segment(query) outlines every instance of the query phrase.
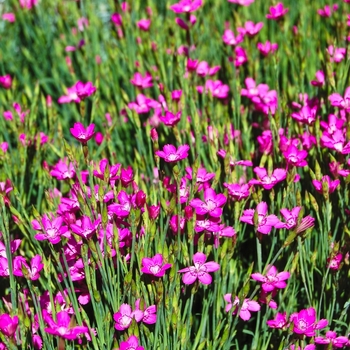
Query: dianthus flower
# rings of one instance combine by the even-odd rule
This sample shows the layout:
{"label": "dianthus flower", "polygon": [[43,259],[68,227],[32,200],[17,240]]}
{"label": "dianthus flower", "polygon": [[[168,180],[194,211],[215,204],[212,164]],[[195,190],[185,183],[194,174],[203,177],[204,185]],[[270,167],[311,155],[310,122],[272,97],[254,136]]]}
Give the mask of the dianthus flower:
{"label": "dianthus flower", "polygon": [[277,289],[282,289],[286,287],[286,282],[284,281],[290,278],[290,273],[286,271],[285,271],[278,273],[277,268],[274,266],[268,266],[268,268],[265,275],[263,275],[259,273],[253,273],[251,276],[253,279],[262,283],[261,287],[264,292],[271,292]]}
{"label": "dianthus flower", "polygon": [[179,146],[177,150],[174,145],[168,144],[164,146],[162,151],[156,151],[155,154],[162,158],[167,162],[173,163],[184,159],[188,157],[188,152],[190,148],[187,144]]}
{"label": "dianthus flower", "polygon": [[198,279],[202,283],[207,285],[212,283],[212,278],[209,272],[214,272],[220,269],[220,265],[217,263],[212,261],[210,262],[206,262],[206,255],[198,251],[192,258],[194,265],[180,270],[177,272],[180,273],[185,272],[182,278],[183,283],[190,284],[194,283]]}
{"label": "dianthus flower", "polygon": [[240,304],[240,300],[236,295],[233,303],[232,300],[232,296],[230,293],[224,295],[224,300],[228,303],[225,308],[225,312],[229,312],[233,306],[234,308],[232,315],[237,314],[237,313],[239,309],[239,316],[242,320],[247,321],[251,318],[251,311],[256,312],[260,310],[260,306],[259,303],[253,300],[248,299],[244,299],[241,305],[240,310],[239,308]]}
{"label": "dianthus flower", "polygon": [[143,267],[141,269],[142,272],[146,274],[150,274],[156,277],[163,277],[167,269],[171,268],[172,264],[168,263],[163,265],[163,258],[162,254],[157,254],[154,257],[150,258],[146,257],[142,259],[142,263]]}

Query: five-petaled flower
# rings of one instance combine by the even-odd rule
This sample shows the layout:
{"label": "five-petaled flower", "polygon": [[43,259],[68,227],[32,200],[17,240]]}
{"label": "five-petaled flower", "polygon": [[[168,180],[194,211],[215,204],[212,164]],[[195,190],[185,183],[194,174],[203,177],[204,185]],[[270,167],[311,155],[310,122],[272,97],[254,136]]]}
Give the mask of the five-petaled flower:
{"label": "five-petaled flower", "polygon": [[150,258],[146,257],[142,259],[142,263],[143,267],[141,269],[142,272],[146,274],[150,274],[155,276],[156,277],[163,277],[167,269],[171,268],[172,264],[168,263],[163,265],[163,258],[162,254],[157,253],[154,257]]}
{"label": "five-petaled flower", "polygon": [[187,267],[178,271],[180,273],[184,272],[182,279],[183,283],[190,284],[194,283],[198,279],[202,283],[208,285],[212,283],[212,278],[209,272],[214,272],[220,269],[220,265],[217,263],[212,261],[210,262],[206,262],[206,254],[198,252],[193,255],[193,259],[194,266]]}
{"label": "five-petaled flower", "polygon": [[167,162],[172,163],[182,160],[188,157],[188,152],[190,148],[187,144],[179,146],[177,150],[174,145],[168,144],[164,146],[162,151],[156,151],[155,154],[162,158]]}
{"label": "five-petaled flower", "polygon": [[234,309],[232,313],[234,316],[239,310],[239,316],[242,320],[246,321],[250,319],[251,317],[251,313],[250,311],[256,312],[260,310],[260,306],[259,303],[253,300],[247,299],[247,298],[243,300],[242,304],[240,306],[240,301],[238,297],[236,295],[233,303],[232,301],[232,295],[229,293],[224,295],[224,300],[228,303],[225,308],[225,311],[228,312],[234,307]]}
{"label": "five-petaled flower", "polygon": [[[268,206],[266,202],[260,202],[257,206],[255,210],[253,209],[248,209],[244,210],[243,215],[240,217],[240,221],[256,226],[257,232],[264,234],[269,234],[272,229],[276,224],[280,222],[276,215],[267,215]],[[257,221],[255,224],[254,219],[255,213],[257,213]]]}
{"label": "five-petaled flower", "polygon": [[261,287],[264,292],[271,292],[275,290],[276,289],[282,289],[286,287],[286,282],[284,281],[290,278],[290,273],[286,271],[285,271],[278,273],[277,269],[276,267],[272,265],[273,266],[268,266],[265,276],[260,273],[253,273],[251,276],[253,279],[262,283]]}
{"label": "five-petaled flower", "polygon": [[85,128],[83,124],[79,122],[75,123],[74,122],[74,127],[69,129],[74,138],[80,142],[84,144],[94,136],[95,134],[94,130],[95,126],[93,123],[89,125],[89,126]]}
{"label": "five-petaled flower", "polygon": [[220,217],[223,211],[222,207],[226,202],[227,199],[225,195],[221,194],[222,193],[216,194],[212,188],[207,188],[204,192],[204,201],[198,199],[194,199],[190,201],[190,205],[195,209],[197,215],[203,215],[207,214],[213,217]]}

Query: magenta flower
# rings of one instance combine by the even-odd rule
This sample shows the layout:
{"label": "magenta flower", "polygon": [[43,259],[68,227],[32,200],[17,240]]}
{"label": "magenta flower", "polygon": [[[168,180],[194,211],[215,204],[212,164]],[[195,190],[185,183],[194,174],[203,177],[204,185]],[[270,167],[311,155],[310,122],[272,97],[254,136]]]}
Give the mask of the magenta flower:
{"label": "magenta flower", "polygon": [[199,199],[195,199],[191,200],[189,204],[196,210],[196,214],[201,215],[209,214],[209,216],[216,217],[220,217],[222,214],[222,207],[226,202],[227,199],[225,195],[221,194],[222,193],[216,194],[212,188],[207,188],[204,192],[204,201]]}
{"label": "magenta flower", "polygon": [[339,93],[335,93],[331,94],[328,98],[331,103],[332,106],[338,107],[345,110],[346,112],[350,112],[350,86],[346,88],[344,95],[344,97],[342,97]]}
{"label": "magenta flower", "polygon": [[325,17],[330,17],[332,13],[338,10],[338,4],[334,4],[332,7],[328,5],[325,5],[323,9],[318,9],[317,12],[320,16]]}
{"label": "magenta flower", "polygon": [[308,152],[304,150],[298,150],[296,146],[294,144],[290,144],[288,148],[284,153],[283,151],[283,155],[286,159],[287,163],[293,166],[302,167],[306,166],[307,165],[307,161],[305,160],[306,156],[307,158]]}
{"label": "magenta flower", "polygon": [[201,5],[202,7],[202,0],[180,0],[179,2],[171,6],[170,7],[171,10],[175,12],[173,13],[187,13],[196,11]]}
{"label": "magenta flower", "polygon": [[169,111],[165,111],[165,116],[160,116],[159,119],[162,122],[167,126],[175,126],[181,119],[181,117],[182,111],[180,111],[175,114]]}
{"label": "magenta flower", "polygon": [[[23,123],[24,123],[25,117],[29,112],[29,110],[25,111],[23,111],[22,112],[21,107],[17,102],[13,103],[13,107],[20,119],[20,122]],[[13,120],[13,115],[12,111],[5,111],[4,110],[3,115],[6,120]]]}
{"label": "magenta flower", "polygon": [[[255,210],[251,209],[244,210],[243,214],[240,218],[240,221],[256,226],[256,230],[260,233],[265,234],[269,234],[272,229],[276,224],[280,222],[276,215],[267,215],[268,207],[266,202],[260,202],[257,206]],[[258,215],[258,222],[254,224],[254,215],[256,211]]]}
{"label": "magenta flower", "polygon": [[325,73],[321,70],[320,70],[315,73],[316,80],[312,80],[311,83],[311,85],[319,87],[324,86],[325,82]]}
{"label": "magenta flower", "polygon": [[228,2],[233,3],[235,3],[242,6],[248,6],[253,3],[254,3],[255,0],[228,0]]}
{"label": "magenta flower", "polygon": [[64,221],[63,222],[63,217],[59,216],[55,218],[51,219],[45,213],[42,218],[42,227],[37,220],[32,220],[32,225],[34,229],[38,231],[42,231],[42,233],[35,234],[34,238],[38,240],[49,240],[52,244],[56,244],[60,242],[61,238],[59,237],[62,235],[67,238],[69,238],[70,234],[67,226],[62,226]]}
{"label": "magenta flower", "polygon": [[256,301],[248,299],[244,299],[243,303],[241,304],[240,311],[239,308],[240,304],[240,300],[236,295],[233,303],[232,300],[232,296],[230,293],[224,295],[224,300],[228,303],[225,308],[225,312],[229,312],[233,306],[234,308],[233,313],[231,314],[236,315],[239,309],[239,313],[239,316],[242,320],[247,321],[251,318],[251,313],[250,311],[256,312],[260,310],[260,305]]}
{"label": "magenta flower", "polygon": [[339,269],[343,258],[343,254],[342,253],[338,253],[336,254],[331,254],[333,255],[329,258],[327,258],[327,267],[332,270],[336,270],[335,271]]}
{"label": "magenta flower", "polygon": [[275,6],[271,6],[270,9],[270,13],[266,15],[266,18],[274,20],[277,20],[283,17],[289,10],[288,8],[284,8],[284,7],[283,3],[279,3]]}
{"label": "magenta flower", "polygon": [[129,196],[124,190],[120,191],[117,197],[119,201],[119,203],[115,203],[108,206],[108,211],[115,214],[116,215],[122,217],[127,217],[129,214],[131,210],[132,205],[131,200]]}
{"label": "magenta flower", "polygon": [[0,332],[4,334],[4,335],[8,337],[12,337],[15,333],[18,325],[18,316],[15,316],[11,317],[10,315],[6,314],[1,314],[0,317]]}
{"label": "magenta flower", "polygon": [[78,103],[85,98],[91,95],[96,91],[96,87],[93,86],[91,82],[84,83],[80,81],[79,81],[72,86],[73,87],[67,88],[67,95],[62,96],[58,99],[58,103],[62,104],[65,103],[75,102]]}
{"label": "magenta flower", "polygon": [[340,62],[345,58],[346,52],[346,48],[336,48],[332,45],[330,45],[329,47],[328,45],[327,51],[330,56],[330,61],[333,62],[339,63]]}
{"label": "magenta flower", "polygon": [[10,89],[12,85],[12,79],[10,75],[8,73],[7,75],[1,76],[0,77],[0,84],[3,88],[8,89]]}
{"label": "magenta flower", "polygon": [[55,322],[46,310],[43,310],[43,317],[45,321],[50,327],[45,328],[45,332],[54,335],[61,337],[65,339],[72,340],[77,339],[79,335],[88,332],[89,328],[85,326],[79,326],[71,327],[71,319],[69,314],[67,311],[63,310],[57,313],[56,316],[57,322]]}
{"label": "magenta flower", "polygon": [[94,130],[95,126],[93,123],[91,124],[86,128],[85,129],[84,125],[79,122],[75,123],[74,122],[74,127],[69,129],[74,138],[80,142],[84,144],[93,137],[95,133]]}
{"label": "magenta flower", "polygon": [[156,310],[157,311],[156,305],[152,305],[148,307],[144,306],[145,308],[144,310],[140,310],[140,305],[141,299],[137,299],[135,303],[135,312],[138,311],[144,312],[143,313],[142,322],[148,324],[155,324],[157,320]]}
{"label": "magenta flower", "polygon": [[235,67],[238,67],[242,65],[248,61],[248,57],[245,49],[240,46],[237,46],[234,51],[235,55],[234,62]]}
{"label": "magenta flower", "polygon": [[74,167],[72,163],[67,164],[67,159],[63,159],[65,160],[59,160],[57,164],[54,166],[50,172],[50,175],[58,179],[59,180],[63,180],[70,179],[74,178],[76,173]]}
{"label": "magenta flower", "polygon": [[[343,119],[337,118],[337,116],[333,114],[329,114],[328,117],[328,122],[324,121],[320,121],[320,126],[324,129],[327,134],[331,135],[338,130],[342,132],[342,128],[345,122],[345,120]],[[328,98],[331,100],[331,103],[333,105],[332,99],[335,103],[338,103],[337,102],[333,100],[333,98],[334,97],[336,101],[343,98],[338,94],[333,94],[334,95],[338,95],[339,97],[334,96],[331,98],[332,95]],[[349,97],[349,101],[350,103],[350,99]],[[349,96],[350,98],[350,93]]]}
{"label": "magenta flower", "polygon": [[318,344],[332,344],[332,348],[342,348],[348,341],[348,337],[344,336],[338,336],[337,338],[337,335],[335,331],[327,331],[325,337],[317,336],[315,338],[315,343]]}
{"label": "magenta flower", "polygon": [[297,207],[299,206],[295,207],[291,210],[289,210],[285,208],[281,209],[280,212],[282,215],[285,221],[286,222],[280,222],[275,225],[276,228],[285,228],[289,230],[295,227],[298,223],[298,218],[301,207]]}
{"label": "magenta flower", "polygon": [[322,195],[323,191],[323,184],[324,182],[328,184],[328,192],[329,194],[333,193],[340,183],[340,181],[339,179],[332,181],[330,179],[328,175],[326,175],[322,177],[321,181],[316,180],[312,180],[312,184],[313,184],[317,192],[321,193]]}
{"label": "magenta flower", "polygon": [[239,33],[242,33],[243,35],[247,35],[250,37],[252,37],[259,33],[263,26],[264,25],[263,22],[259,22],[255,24],[254,22],[250,21],[246,21],[243,27],[238,28]]}
{"label": "magenta flower", "polygon": [[246,198],[249,197],[250,193],[250,185],[248,184],[243,184],[235,183],[233,184],[223,183],[224,187],[225,187],[228,189],[228,193],[233,200],[241,201],[241,200]]}
{"label": "magenta flower", "polygon": [[345,154],[349,154],[350,152],[350,142],[346,142],[345,133],[342,131],[344,130],[340,130],[336,129],[332,134],[325,132],[324,131],[321,137],[321,143],[323,147],[326,147],[330,149],[333,149],[340,153]]}
{"label": "magenta flower", "polygon": [[83,217],[79,219],[74,223],[73,222],[70,226],[71,230],[76,234],[86,239],[90,239],[92,235],[96,232],[99,227],[101,220],[102,219],[98,219],[92,222],[89,216],[83,216]]}
{"label": "magenta flower", "polygon": [[133,79],[130,80],[130,81],[133,85],[142,89],[148,88],[153,86],[152,79],[152,75],[148,72],[145,73],[145,76],[143,76],[138,72],[137,71],[134,75]]}
{"label": "magenta flower", "polygon": [[120,347],[119,350],[144,350],[144,347],[138,345],[138,339],[136,336],[132,335],[126,340],[128,341],[123,341],[120,343]]}
{"label": "magenta flower", "polygon": [[26,8],[30,10],[32,7],[37,5],[38,1],[39,0],[19,0],[20,5],[22,8]]}
{"label": "magenta flower", "polygon": [[[5,13],[2,15],[2,19],[11,23],[15,22],[16,18],[14,13]],[[0,84],[1,86],[1,81]],[[1,76],[0,78],[1,80]]]}
{"label": "magenta flower", "polygon": [[[43,269],[44,265],[42,262],[42,259],[40,255],[35,255],[31,260],[31,266],[28,265],[25,258],[22,256],[16,256],[13,261],[13,273],[15,276],[26,277],[28,276],[32,281],[39,279],[40,275],[40,271]],[[24,269],[25,273],[23,275],[23,271]]]}
{"label": "magenta flower", "polygon": [[286,282],[284,281],[290,278],[290,273],[286,271],[285,271],[278,273],[277,269],[275,266],[271,266],[269,265],[265,275],[263,275],[259,273],[253,273],[250,277],[257,281],[262,282],[262,290],[267,293],[273,291],[277,289],[284,289],[286,286]]}
{"label": "magenta flower", "polygon": [[285,169],[278,168],[274,170],[272,174],[269,176],[266,169],[261,167],[256,167],[255,166],[254,171],[257,175],[259,178],[259,180],[253,179],[249,181],[250,186],[251,185],[261,185],[264,189],[269,190],[274,187],[277,183],[282,181],[285,180],[287,173]]}
{"label": "magenta flower", "polygon": [[322,319],[316,323],[316,310],[311,307],[310,308],[301,310],[299,313],[293,313],[290,317],[290,321],[294,324],[293,331],[294,333],[301,334],[310,337],[315,336],[315,331],[319,329],[325,328],[328,324],[328,320]]}
{"label": "magenta flower", "polygon": [[142,272],[146,274],[150,274],[156,277],[163,277],[167,269],[171,268],[172,264],[168,263],[163,265],[163,258],[162,254],[157,254],[154,257],[150,258],[146,257],[142,259],[142,263],[143,267],[141,269]]}
{"label": "magenta flower", "polygon": [[220,269],[220,265],[217,263],[212,261],[210,262],[206,262],[206,255],[200,252],[196,252],[198,253],[194,254],[192,260],[195,265],[179,270],[178,273],[184,272],[184,275],[182,276],[182,280],[184,284],[190,284],[194,283],[198,279],[202,283],[208,285],[212,283],[212,278],[209,272],[214,272]]}
{"label": "magenta flower", "polygon": [[286,312],[282,313],[277,313],[277,314],[273,320],[269,320],[266,322],[269,327],[272,328],[282,329],[288,327],[288,323],[286,315]]}
{"label": "magenta flower", "polygon": [[187,144],[179,146],[177,150],[174,145],[168,144],[164,146],[162,151],[156,151],[155,154],[162,158],[167,162],[173,163],[184,159],[188,157],[188,152],[190,148]]}
{"label": "magenta flower", "polygon": [[99,167],[97,170],[93,170],[93,175],[97,177],[102,180],[104,180],[106,171],[108,165],[108,172],[109,174],[108,179],[111,181],[116,180],[120,177],[117,174],[120,168],[121,164],[118,163],[113,165],[110,165],[108,159],[105,158],[99,161]]}
{"label": "magenta flower", "polygon": [[122,331],[128,328],[131,324],[133,318],[135,318],[136,322],[140,322],[141,321],[143,317],[143,312],[137,308],[133,313],[129,304],[123,304],[121,305],[120,306],[119,311],[113,315],[113,318],[116,323],[115,324],[115,328],[118,330]]}
{"label": "magenta flower", "polygon": [[278,48],[278,44],[276,43],[272,43],[269,41],[264,42],[266,43],[257,43],[257,48],[261,53],[262,55],[266,56],[271,53],[275,52]]}
{"label": "magenta flower", "polygon": [[309,125],[311,125],[315,122],[317,114],[317,106],[312,107],[312,108],[307,105],[305,106],[304,106],[297,112],[292,113],[291,116],[294,119],[300,122],[305,123]]}
{"label": "magenta flower", "polygon": [[142,19],[137,22],[137,27],[143,31],[148,31],[151,24],[151,20],[149,19]]}
{"label": "magenta flower", "polygon": [[226,29],[222,37],[224,44],[231,46],[235,46],[242,42],[244,38],[244,34],[240,33],[236,36],[235,35],[232,30],[228,29]]}

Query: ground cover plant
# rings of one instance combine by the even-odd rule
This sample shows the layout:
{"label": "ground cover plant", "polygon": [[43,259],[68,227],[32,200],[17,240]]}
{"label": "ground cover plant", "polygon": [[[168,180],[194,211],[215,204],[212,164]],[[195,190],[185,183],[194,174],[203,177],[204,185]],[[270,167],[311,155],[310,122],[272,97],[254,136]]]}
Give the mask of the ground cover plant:
{"label": "ground cover plant", "polygon": [[225,0],[135,1],[121,2],[117,0],[81,1],[9,0],[0,4],[0,349],[333,349],[350,347],[349,200],[350,164],[350,63],[348,49],[350,38],[350,1],[293,1]]}

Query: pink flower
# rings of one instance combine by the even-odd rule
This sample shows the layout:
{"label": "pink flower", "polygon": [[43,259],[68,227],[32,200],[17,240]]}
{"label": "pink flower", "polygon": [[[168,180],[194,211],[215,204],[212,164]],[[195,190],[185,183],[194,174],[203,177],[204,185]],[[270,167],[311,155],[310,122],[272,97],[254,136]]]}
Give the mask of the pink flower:
{"label": "pink flower", "polygon": [[332,45],[330,45],[329,47],[328,45],[327,51],[330,56],[330,61],[333,62],[339,63],[340,62],[345,58],[346,52],[346,48],[336,48]]}
{"label": "pink flower", "polygon": [[124,341],[120,342],[120,346],[119,350],[144,350],[144,347],[138,345],[138,339],[136,336],[132,335],[126,340],[128,341]]}
{"label": "pink flower", "polygon": [[128,217],[131,210],[132,205],[131,200],[129,196],[124,190],[120,191],[117,197],[119,201],[119,203],[114,203],[109,205],[108,207],[108,211],[115,214],[116,215],[122,217]]}
{"label": "pink flower", "polygon": [[236,37],[231,29],[226,29],[222,37],[223,42],[227,45],[232,46],[238,45],[239,43],[243,41],[244,37],[245,36],[241,33],[239,33]]}
{"label": "pink flower", "polygon": [[259,33],[263,26],[264,25],[263,22],[259,22],[255,24],[251,21],[246,21],[243,28],[239,28],[238,31],[244,35],[249,35],[247,36],[252,37]]}
{"label": "pink flower", "polygon": [[245,184],[233,183],[234,184],[223,183],[224,187],[225,187],[228,189],[228,193],[233,199],[234,200],[241,201],[241,200],[249,197],[250,193],[250,186],[249,184]]}
{"label": "pink flower", "polygon": [[321,9],[317,10],[317,12],[320,16],[325,17],[330,17],[332,13],[336,11],[338,9],[338,5],[336,4],[335,3],[332,7],[328,5],[325,5],[323,9]]}
{"label": "pink flower", "polygon": [[284,153],[283,151],[283,155],[286,159],[287,163],[293,166],[302,167],[303,167],[307,165],[307,161],[305,160],[306,156],[307,158],[308,152],[304,150],[299,151],[295,145],[294,144],[290,144],[288,148]]}
{"label": "pink flower", "polygon": [[305,123],[309,125],[311,125],[315,122],[317,113],[317,106],[315,106],[311,108],[307,105],[305,106],[304,106],[297,112],[292,113],[291,116],[294,119],[300,122]]}
{"label": "pink flower", "polygon": [[95,133],[94,130],[95,126],[93,123],[91,124],[86,128],[85,129],[84,125],[79,122],[75,123],[74,122],[74,127],[69,129],[74,138],[80,142],[84,144],[93,137]]}
{"label": "pink flower", "polygon": [[51,176],[56,178],[59,180],[63,180],[70,179],[74,178],[76,173],[74,167],[72,163],[67,163],[67,159],[62,160],[60,159],[57,164],[53,167],[50,173]]}
{"label": "pink flower", "polygon": [[[32,281],[39,279],[40,275],[39,272],[43,269],[44,265],[41,261],[42,261],[42,259],[40,255],[35,255],[31,260],[31,267],[29,267],[27,263],[25,258],[21,256],[16,256],[13,261],[13,273],[15,276],[26,277],[28,276]],[[23,274],[23,270],[25,270],[25,274]]]}
{"label": "pink flower", "polygon": [[175,126],[181,119],[181,117],[182,111],[180,111],[175,114],[169,111],[165,111],[165,116],[161,116],[159,117],[160,121],[164,123],[167,126]]}
{"label": "pink flower", "polygon": [[282,313],[277,313],[275,319],[271,320],[269,320],[266,322],[269,327],[272,328],[282,329],[288,327],[288,323],[286,315],[286,312]]}
{"label": "pink flower", "polygon": [[344,95],[344,97],[342,97],[339,93],[335,93],[331,94],[328,98],[331,103],[332,106],[338,107],[345,110],[346,112],[350,112],[350,86],[346,88]]}
{"label": "pink flower", "polygon": [[18,325],[18,316],[15,316],[11,317],[10,315],[6,314],[1,314],[0,317],[0,330],[2,334],[8,337],[12,337],[15,333]]}
{"label": "pink flower", "polygon": [[270,43],[270,41],[266,41],[265,44],[259,42],[257,45],[258,50],[262,53],[262,55],[266,56],[270,53],[271,53],[275,52],[278,48],[278,44],[276,43]]}
{"label": "pink flower", "polygon": [[332,344],[332,347],[338,348],[342,348],[348,341],[348,337],[344,336],[341,336],[337,337],[337,335],[335,331],[327,331],[325,337],[317,336],[315,338],[315,343],[318,344]]}
{"label": "pink flower", "polygon": [[248,6],[253,3],[254,3],[255,0],[228,0],[228,2],[233,3],[240,4],[238,5],[244,6]]}
{"label": "pink flower", "polygon": [[35,230],[43,232],[35,235],[34,238],[38,240],[49,240],[52,244],[56,244],[60,242],[61,238],[59,237],[62,235],[65,237],[69,238],[70,234],[67,226],[63,226],[63,219],[61,216],[51,219],[45,213],[42,218],[42,227],[37,220],[32,220],[32,225]]}
{"label": "pink flower", "polygon": [[259,178],[259,180],[253,179],[249,181],[250,186],[251,185],[261,185],[264,189],[269,190],[274,187],[277,183],[282,181],[285,180],[287,173],[285,169],[278,168],[274,170],[272,174],[268,176],[267,170],[264,168],[260,167],[256,167],[255,166],[254,171],[257,175]]}
{"label": "pink flower", "polygon": [[143,267],[141,269],[142,272],[146,274],[150,274],[156,277],[163,277],[167,269],[171,268],[172,264],[168,263],[163,265],[163,258],[162,254],[157,254],[154,257],[150,258],[146,257],[142,259],[142,263]]}
{"label": "pink flower", "polygon": [[214,272],[220,269],[220,265],[217,263],[212,261],[210,262],[206,262],[206,255],[198,251],[192,258],[194,265],[180,270],[177,272],[180,273],[185,272],[183,276],[182,275],[182,280],[184,284],[190,284],[194,283],[198,279],[202,283],[207,285],[211,284],[212,280],[211,274],[210,276],[208,272]]}
{"label": "pink flower", "polygon": [[122,16],[118,13],[113,13],[111,16],[111,20],[114,24],[116,26],[120,27],[122,24]]}
{"label": "pink flower", "polygon": [[141,299],[137,299],[135,303],[135,311],[133,312],[142,312],[143,314],[143,316],[141,320],[143,323],[150,324],[155,324],[157,320],[156,310],[157,311],[156,305],[152,305],[148,307],[144,306],[144,310],[140,310],[140,305]]}
{"label": "pink flower", "polygon": [[19,0],[20,6],[23,8],[31,9],[32,7],[37,5],[38,1],[39,0]]}
{"label": "pink flower", "polygon": [[234,310],[232,314],[237,314],[237,313],[239,309],[239,316],[242,320],[247,321],[251,318],[251,314],[250,311],[256,312],[260,310],[260,305],[256,301],[248,299],[244,299],[242,304],[241,305],[240,310],[239,308],[240,304],[240,300],[236,295],[233,304],[232,301],[232,296],[230,293],[224,295],[224,300],[228,303],[225,308],[225,312],[229,312],[233,306]]}
{"label": "pink flower", "polygon": [[311,85],[319,87],[324,86],[325,82],[325,75],[323,71],[321,70],[320,70],[315,73],[316,80],[312,80],[311,83]]}
{"label": "pink flower", "polygon": [[151,20],[149,19],[141,19],[141,20],[137,22],[137,27],[142,30],[144,31],[148,31],[151,24]]}
{"label": "pink flower", "polygon": [[96,91],[96,87],[93,86],[91,82],[84,83],[80,81],[79,81],[71,87],[66,89],[68,90],[67,91],[68,95],[61,96],[58,100],[59,104],[74,102],[78,103],[85,98],[91,95]]}
{"label": "pink flower", "polygon": [[115,324],[115,328],[118,330],[122,331],[128,328],[131,324],[133,318],[135,318],[136,322],[140,322],[141,321],[143,317],[143,312],[137,308],[133,313],[130,305],[123,303],[125,304],[120,305],[119,311],[113,315],[113,318],[116,323]]}
{"label": "pink flower", "polygon": [[271,6],[270,9],[270,13],[266,15],[266,18],[274,20],[277,20],[283,17],[289,10],[288,8],[284,8],[283,3],[279,3],[275,6]]}
{"label": "pink flower", "polygon": [[155,154],[161,158],[162,158],[167,162],[173,163],[184,159],[188,157],[188,152],[190,148],[187,144],[179,146],[177,150],[174,145],[168,144],[164,146],[162,151],[156,151]]}
{"label": "pink flower", "polygon": [[322,319],[318,322],[316,322],[316,310],[311,307],[310,308],[301,310],[299,313],[293,313],[290,317],[290,321],[293,322],[294,327],[293,328],[293,332],[298,334],[302,334],[310,337],[314,336],[316,330],[324,328],[328,325],[328,320]]}
{"label": "pink flower", "polygon": [[16,18],[15,19],[15,14],[13,13],[5,13],[2,15],[2,19],[7,21],[11,23],[15,22]]}
{"label": "pink flower", "polygon": [[202,7],[202,0],[180,0],[179,2],[171,6],[170,7],[171,10],[175,12],[173,13],[187,13],[196,11],[201,5]]}
{"label": "pink flower", "polygon": [[144,77],[139,73],[137,71],[134,75],[133,79],[130,80],[130,81],[133,85],[138,87],[142,89],[148,88],[153,86],[152,79],[152,75],[148,72],[147,71]]}
{"label": "pink flower", "polygon": [[8,74],[7,74],[3,76],[0,76],[0,84],[3,88],[8,89],[10,89],[12,85],[12,79],[10,75]]}
{"label": "pink flower", "polygon": [[88,332],[89,328],[85,326],[79,326],[71,327],[71,320],[70,316],[67,311],[61,311],[56,314],[57,323],[55,322],[46,310],[43,310],[43,317],[45,321],[50,327],[45,328],[45,332],[54,335],[67,339],[72,340],[77,339],[80,334]]}
{"label": "pink flower", "polygon": [[[276,224],[280,222],[276,215],[267,215],[268,207],[266,202],[260,202],[257,206],[255,210],[251,209],[244,210],[243,214],[240,218],[240,221],[256,226],[256,230],[260,233],[265,234],[269,234],[272,229]],[[257,212],[258,218],[258,222],[255,224],[254,219],[255,212]]]}
{"label": "pink flower", "polygon": [[[13,103],[13,107],[15,110],[20,119],[20,122],[23,123],[24,123],[25,117],[29,112],[29,110],[25,111],[23,111],[22,112],[21,107],[17,102]],[[13,115],[11,111],[4,111],[3,115],[6,120],[13,120]]]}
{"label": "pink flower", "polygon": [[98,219],[92,222],[90,218],[90,217],[84,215],[74,223],[73,222],[70,226],[71,230],[76,234],[86,239],[90,239],[92,235],[96,232],[99,227],[101,221],[102,220]]}
{"label": "pink flower", "polygon": [[345,136],[343,130],[337,130],[330,134],[324,131],[321,137],[321,143],[323,147],[326,147],[330,149],[333,149],[340,153],[345,154],[349,154],[350,152],[350,142],[349,142],[345,144],[346,141]]}
{"label": "pink flower", "polygon": [[234,51],[235,52],[235,56],[234,63],[235,67],[238,67],[242,65],[248,61],[248,58],[245,49],[240,46],[237,46]]}
{"label": "pink flower", "polygon": [[342,261],[343,257],[342,253],[339,253],[328,259],[327,260],[328,265],[327,265],[329,269],[334,270],[338,270]]}
{"label": "pink flower", "polygon": [[273,291],[277,289],[284,289],[286,286],[286,282],[284,281],[290,278],[290,273],[286,271],[285,271],[278,273],[278,272],[275,266],[271,266],[269,265],[265,276],[259,273],[253,273],[250,277],[257,281],[262,282],[262,290],[267,293]]}
{"label": "pink flower", "polygon": [[209,216],[216,217],[220,217],[222,214],[222,208],[225,204],[227,199],[226,196],[220,193],[216,195],[215,191],[211,188],[207,188],[204,192],[204,201],[199,199],[195,199],[191,200],[189,204],[196,210],[196,214],[201,215],[209,214]]}
{"label": "pink flower", "polygon": [[327,183],[328,191],[329,194],[333,193],[340,183],[340,181],[339,179],[332,181],[330,179],[328,175],[324,175],[326,176],[323,176],[321,181],[316,180],[312,180],[312,184],[313,184],[317,192],[321,193],[322,195],[323,191],[323,183]]}
{"label": "pink flower", "polygon": [[271,153],[273,149],[273,138],[271,130],[266,130],[262,132],[262,135],[257,137],[257,140],[259,144],[259,151],[262,153],[267,154],[271,154]]}

